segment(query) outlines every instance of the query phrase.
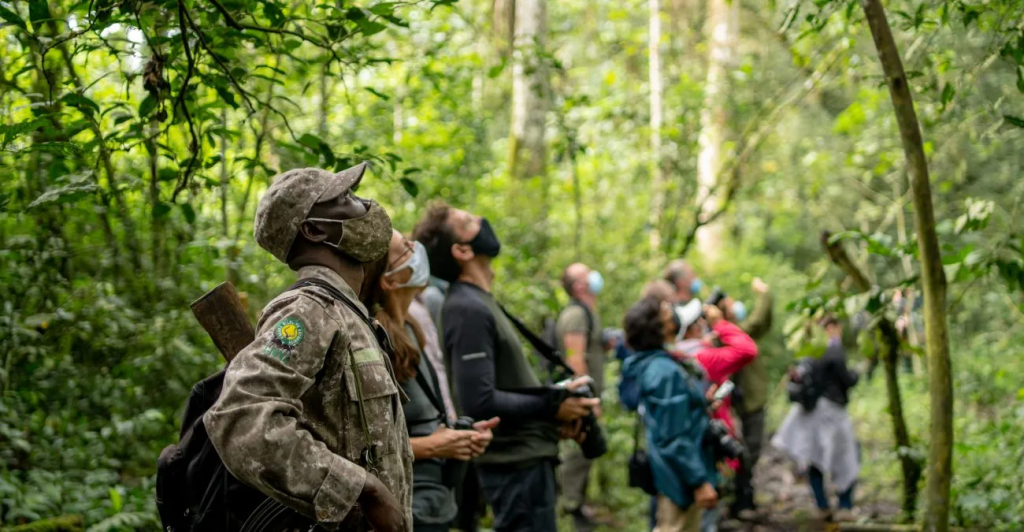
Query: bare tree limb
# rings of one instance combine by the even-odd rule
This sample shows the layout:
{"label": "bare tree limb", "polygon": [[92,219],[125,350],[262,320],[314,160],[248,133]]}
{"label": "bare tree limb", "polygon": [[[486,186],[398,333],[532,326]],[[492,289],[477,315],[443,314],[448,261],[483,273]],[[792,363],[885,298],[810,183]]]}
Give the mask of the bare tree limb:
{"label": "bare tree limb", "polygon": [[188,42],[188,34],[186,24],[188,19],[185,11],[184,0],[178,0],[179,24],[181,39],[187,62],[187,71],[178,95],[175,106],[180,105],[188,124],[191,137],[191,142],[189,148],[192,155],[188,164],[172,194],[171,201],[175,201],[179,193],[187,187],[191,174],[196,163],[200,149],[200,142],[195,130],[195,124],[184,98],[194,71],[196,62]]}

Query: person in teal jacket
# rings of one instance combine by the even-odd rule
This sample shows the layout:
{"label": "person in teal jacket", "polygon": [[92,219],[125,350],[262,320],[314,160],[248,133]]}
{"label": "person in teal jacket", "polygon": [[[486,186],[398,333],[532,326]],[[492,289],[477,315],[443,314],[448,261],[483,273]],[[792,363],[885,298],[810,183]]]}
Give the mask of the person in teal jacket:
{"label": "person in teal jacket", "polygon": [[654,532],[687,532],[700,530],[702,508],[713,508],[718,501],[714,486],[718,479],[712,450],[704,444],[704,434],[709,423],[708,402],[700,368],[675,361],[663,346],[675,338],[680,328],[679,319],[669,303],[645,297],[626,313],[624,325],[626,342],[636,353],[627,359],[622,370],[624,376],[636,379],[640,388],[640,409],[642,413],[649,458],[658,494],[657,521]]}

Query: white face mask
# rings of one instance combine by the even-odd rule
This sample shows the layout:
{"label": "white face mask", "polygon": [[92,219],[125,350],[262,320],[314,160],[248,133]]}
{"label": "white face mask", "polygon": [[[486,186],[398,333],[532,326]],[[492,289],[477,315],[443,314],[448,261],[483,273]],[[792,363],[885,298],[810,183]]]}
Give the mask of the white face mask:
{"label": "white face mask", "polygon": [[385,274],[389,276],[408,268],[412,270],[412,274],[409,280],[395,287],[400,288],[412,287],[419,288],[426,287],[429,281],[430,275],[430,268],[427,253],[424,246],[420,242],[416,241],[412,243],[414,250],[412,256],[408,261]]}

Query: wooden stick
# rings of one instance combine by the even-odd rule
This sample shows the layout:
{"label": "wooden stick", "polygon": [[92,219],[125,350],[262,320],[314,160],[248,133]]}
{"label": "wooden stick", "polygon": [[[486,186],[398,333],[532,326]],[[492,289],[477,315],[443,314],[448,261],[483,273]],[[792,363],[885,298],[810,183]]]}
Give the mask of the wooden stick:
{"label": "wooden stick", "polygon": [[255,331],[233,284],[225,281],[192,303],[190,307],[196,319],[211,338],[226,361],[230,362],[238,353],[255,339]]}

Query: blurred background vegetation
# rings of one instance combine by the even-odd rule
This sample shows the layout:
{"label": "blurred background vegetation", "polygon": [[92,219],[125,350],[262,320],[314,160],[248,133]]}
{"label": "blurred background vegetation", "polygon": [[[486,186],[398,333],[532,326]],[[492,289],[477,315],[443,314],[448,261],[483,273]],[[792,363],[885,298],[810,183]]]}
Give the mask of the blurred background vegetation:
{"label": "blurred background vegetation", "polygon": [[[248,295],[251,316],[292,280],[292,273],[255,245],[251,236],[253,209],[275,173],[304,165],[342,169],[365,159],[375,166],[360,192],[385,204],[397,228],[408,232],[431,200],[444,200],[490,218],[505,245],[497,266],[496,294],[534,324],[566,302],[557,281],[564,266],[578,259],[605,273],[599,313],[611,327],[668,260],[686,255],[705,281],[752,303],[751,278],[762,276],[776,292],[776,327],[760,347],[777,379],[806,342],[800,324],[826,307],[868,323],[879,316],[896,319],[892,294],[919,282],[914,227],[900,140],[872,41],[856,2],[845,0],[561,0],[431,0],[418,2],[249,0],[0,0],[0,527],[64,515],[82,515],[89,530],[157,530],[153,486],[156,455],[176,438],[181,405],[193,383],[220,367],[218,352],[190,316],[188,303],[227,278]],[[1024,347],[1024,264],[1018,207],[1024,186],[1024,5],[1014,0],[891,0],[887,5],[922,124],[947,272],[956,408],[952,524],[1011,531],[1024,519]],[[601,464],[591,489],[625,523],[644,522],[646,499],[624,486],[633,420],[617,410],[613,389],[604,397],[613,454]],[[857,389],[851,407],[863,440],[872,442],[864,482],[884,486],[899,481],[882,380],[878,377]],[[910,337],[903,347],[915,370],[900,375],[914,456],[927,449],[927,386],[919,344]],[[875,289],[859,297],[829,261],[819,240],[821,230],[833,232],[868,274]],[[875,356],[870,334],[859,334],[860,356]],[[776,393],[774,419],[786,405]]]}

